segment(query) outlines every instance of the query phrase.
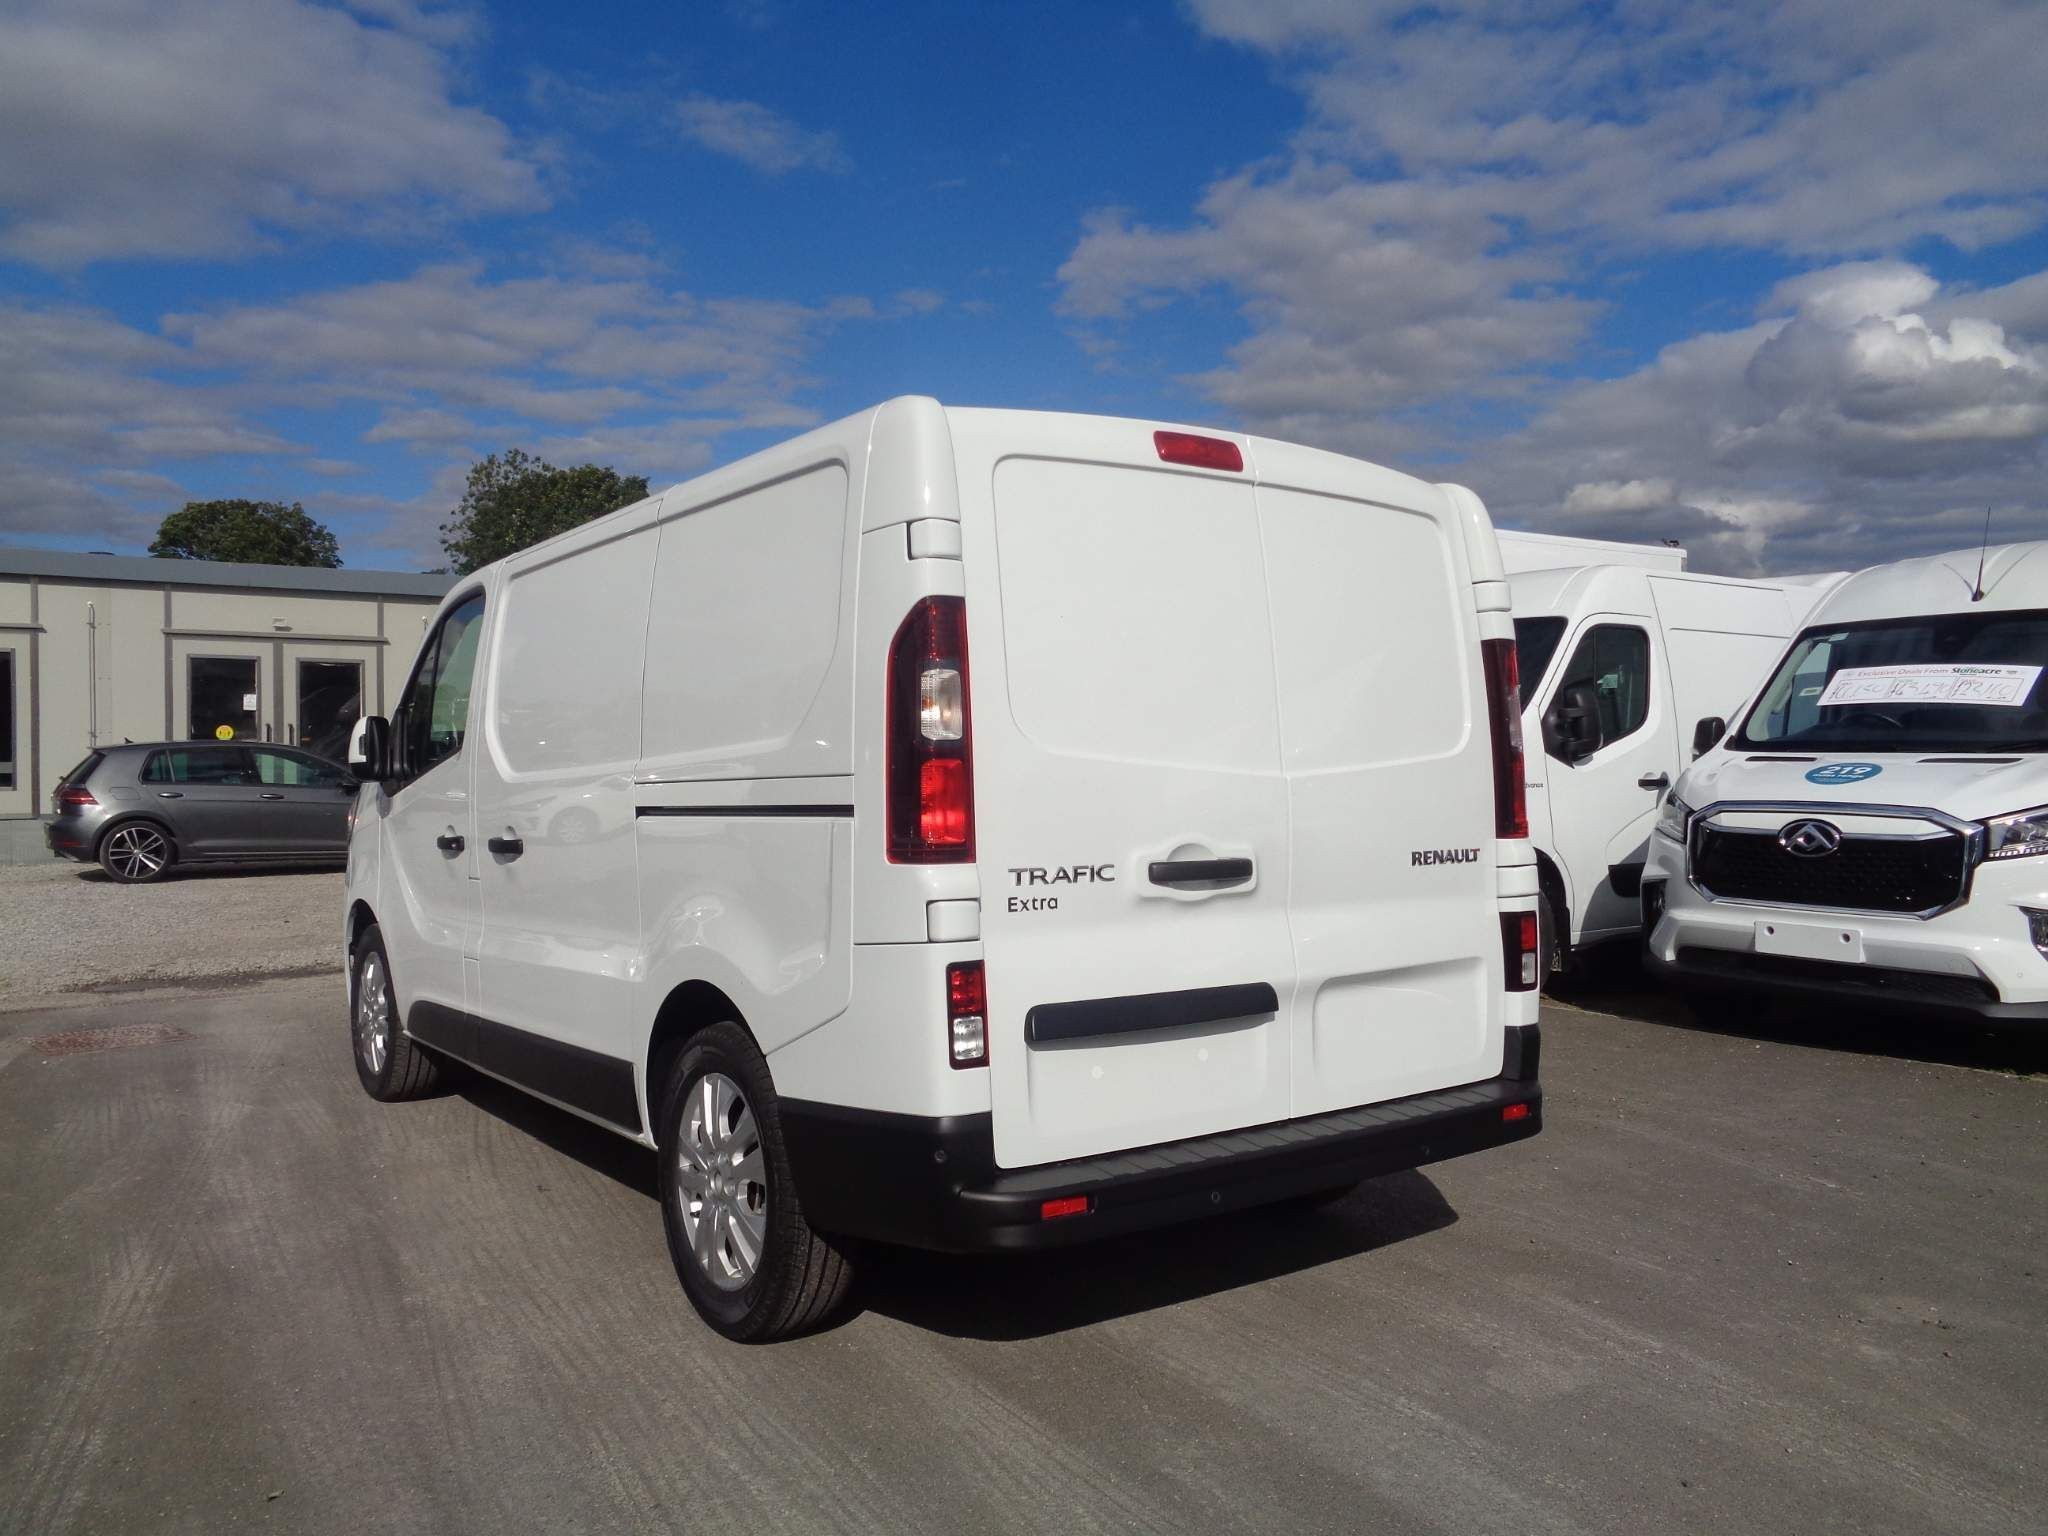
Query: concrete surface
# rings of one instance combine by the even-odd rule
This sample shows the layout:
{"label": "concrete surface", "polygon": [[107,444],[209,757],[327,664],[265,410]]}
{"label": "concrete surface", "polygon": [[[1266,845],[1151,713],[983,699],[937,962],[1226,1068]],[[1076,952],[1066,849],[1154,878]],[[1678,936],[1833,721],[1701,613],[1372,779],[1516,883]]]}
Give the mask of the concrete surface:
{"label": "concrete surface", "polygon": [[42,817],[0,817],[0,867],[47,862],[50,858],[44,836]]}
{"label": "concrete surface", "polygon": [[158,883],[128,887],[110,880],[97,866],[57,860],[46,855],[35,865],[0,868],[0,1012],[97,990],[155,985],[201,986],[330,971],[338,965],[344,876],[334,864],[310,869],[197,867],[175,871]]}
{"label": "concrete surface", "polygon": [[[1376,1182],[1318,1216],[1255,1215],[1043,1260],[970,1262],[897,1255],[871,1266],[865,1310],[830,1332],[768,1349],[728,1345],[695,1322],[669,1272],[645,1154],[489,1084],[412,1106],[375,1105],[350,1070],[338,977],[202,994],[148,994],[0,1015],[0,1528],[10,1532],[777,1531],[1802,1532],[2038,1532],[2048,1504],[2047,1084],[2002,1070],[1999,1046],[1968,1048],[1963,1065],[1631,1021],[1555,1006],[1545,1012],[1549,1128],[1536,1142]],[[46,1058],[31,1039],[52,1030],[152,1024],[190,1036]]]}

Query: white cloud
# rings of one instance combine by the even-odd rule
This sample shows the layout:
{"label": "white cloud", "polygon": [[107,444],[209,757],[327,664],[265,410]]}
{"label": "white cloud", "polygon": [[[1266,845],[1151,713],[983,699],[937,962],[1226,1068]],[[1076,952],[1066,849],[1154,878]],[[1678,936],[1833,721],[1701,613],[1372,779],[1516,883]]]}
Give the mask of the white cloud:
{"label": "white cloud", "polygon": [[737,160],[764,174],[775,176],[805,168],[843,174],[851,166],[834,133],[805,131],[787,117],[760,103],[691,94],[673,105],[672,114],[679,131],[687,139],[708,150]]}
{"label": "white cloud", "polygon": [[1673,502],[1675,486],[1671,480],[1662,478],[1622,481],[1605,481],[1583,482],[1571,488],[1564,500],[1563,509],[1566,513],[1606,515],[1644,511],[1665,506]]}
{"label": "white cloud", "polygon": [[289,0],[23,0],[0,21],[0,204],[0,251],[24,261],[63,269],[106,258],[219,256],[260,247],[289,232],[348,223],[358,230],[424,214],[533,208],[543,201],[538,175],[498,119],[452,99],[446,48],[473,31],[468,13],[425,8],[399,0],[366,0],[347,9]]}

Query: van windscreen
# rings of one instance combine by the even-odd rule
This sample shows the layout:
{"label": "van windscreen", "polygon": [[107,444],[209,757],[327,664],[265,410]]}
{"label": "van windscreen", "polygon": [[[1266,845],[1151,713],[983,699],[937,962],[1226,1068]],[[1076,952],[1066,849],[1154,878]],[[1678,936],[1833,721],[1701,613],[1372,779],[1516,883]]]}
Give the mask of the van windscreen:
{"label": "van windscreen", "polygon": [[1739,748],[1803,748],[1871,752],[2006,752],[2048,750],[2048,690],[2040,682],[2048,663],[2048,611],[2025,611],[1925,616],[1816,627],[1799,636],[1732,743]]}

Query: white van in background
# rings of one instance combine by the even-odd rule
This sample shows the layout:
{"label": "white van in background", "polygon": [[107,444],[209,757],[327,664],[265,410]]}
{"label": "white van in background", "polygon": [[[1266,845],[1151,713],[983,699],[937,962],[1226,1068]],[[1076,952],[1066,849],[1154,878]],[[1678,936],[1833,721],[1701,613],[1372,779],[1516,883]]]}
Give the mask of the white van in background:
{"label": "white van in background", "polygon": [[1505,570],[1511,576],[1522,572],[1594,565],[1637,566],[1669,573],[1684,573],[1688,564],[1688,552],[1678,543],[1644,544],[1501,528],[1496,530]]}
{"label": "white van in background", "polygon": [[665,1228],[684,1289],[710,1324],[733,1338],[768,1339],[816,1324],[847,1292],[850,1236],[960,1251],[1043,1248],[1346,1187],[1364,1177],[1526,1137],[1538,1129],[1536,875],[1526,836],[1509,596],[1489,518],[1474,495],[1300,446],[1102,418],[973,410],[902,398],[691,481],[473,574],[447,597],[390,722],[365,722],[353,758],[366,781],[350,840],[346,937],[358,1075],[380,1100],[422,1093],[452,1057],[658,1151]]}
{"label": "white van in background", "polygon": [[1684,772],[1662,810],[1642,895],[1651,967],[1693,990],[1799,992],[1989,1020],[2048,1022],[2048,826],[2048,544],[2030,543],[1907,561],[1859,572],[1830,592],[1732,733]]}
{"label": "white van in background", "polygon": [[1639,888],[1651,832],[1662,798],[1680,771],[1707,742],[1694,734],[1702,718],[1729,715],[1757,688],[1817,600],[1842,574],[1760,581],[1655,570],[1639,565],[1593,565],[1513,574],[1510,580],[1525,702],[1524,734],[1529,746],[1528,804],[1543,896],[1543,946],[1546,979],[1580,948],[1640,935]]}

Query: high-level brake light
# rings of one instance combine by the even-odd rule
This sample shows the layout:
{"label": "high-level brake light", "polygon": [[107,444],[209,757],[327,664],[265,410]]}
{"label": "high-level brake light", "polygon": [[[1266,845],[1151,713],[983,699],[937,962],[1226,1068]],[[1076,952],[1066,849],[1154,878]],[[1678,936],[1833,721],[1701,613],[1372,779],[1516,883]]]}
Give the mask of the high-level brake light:
{"label": "high-level brake light", "polygon": [[897,863],[971,862],[974,856],[969,679],[964,599],[952,596],[922,598],[905,618],[892,643],[888,679],[886,857]]}
{"label": "high-level brake light", "polygon": [[1154,433],[1155,446],[1159,457],[1163,462],[1193,467],[1241,473],[1244,467],[1242,452],[1238,444],[1229,440],[1186,433],[1161,430]]}
{"label": "high-level brake light", "polygon": [[984,962],[977,961],[951,963],[947,968],[947,1008],[950,1064],[955,1068],[982,1067],[988,1063],[987,1014]]}
{"label": "high-level brake light", "polygon": [[1524,754],[1516,645],[1512,639],[1483,639],[1481,645],[1493,752],[1496,834],[1499,838],[1525,838],[1529,835],[1526,802]]}

